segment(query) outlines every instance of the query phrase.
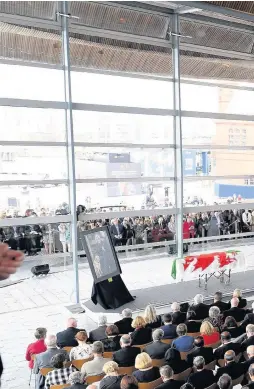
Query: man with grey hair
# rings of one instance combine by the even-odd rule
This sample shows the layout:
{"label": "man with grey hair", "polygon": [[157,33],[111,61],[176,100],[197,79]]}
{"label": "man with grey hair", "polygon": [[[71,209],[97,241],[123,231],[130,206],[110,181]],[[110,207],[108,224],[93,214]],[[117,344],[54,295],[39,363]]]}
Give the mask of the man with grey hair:
{"label": "man with grey hair", "polygon": [[180,311],[180,304],[176,302],[173,302],[171,306],[172,314],[172,324],[177,325],[185,322],[186,318],[186,313]]}
{"label": "man with grey hair", "polygon": [[246,328],[246,331],[247,339],[243,341],[241,345],[242,347],[242,351],[246,351],[247,347],[254,345],[254,325],[252,324],[248,324]]}
{"label": "man with grey hair", "polygon": [[147,353],[151,358],[152,359],[163,359],[165,356],[166,351],[170,348],[170,344],[166,344],[161,341],[164,337],[164,333],[162,329],[156,329],[152,334],[153,343],[150,344],[145,347],[143,351]]}
{"label": "man with grey hair", "polygon": [[131,326],[132,320],[132,311],[128,308],[127,308],[122,311],[122,319],[114,323],[118,328],[120,334],[127,334],[134,331],[133,327]]}
{"label": "man with grey hair", "polygon": [[203,303],[204,298],[202,294],[198,294],[194,297],[193,302],[193,306],[192,304],[189,308],[189,310],[194,311],[196,315],[195,319],[198,320],[202,320],[208,317],[209,310],[209,306]]}
{"label": "man with grey hair", "polygon": [[222,313],[226,310],[229,309],[229,304],[225,302],[222,301],[223,296],[221,292],[219,291],[214,294],[214,303],[209,307],[215,306],[219,308]]}
{"label": "man with grey hair", "polygon": [[96,341],[100,341],[106,339],[107,337],[105,333],[105,331],[107,327],[107,319],[106,315],[100,314],[98,318],[98,328],[95,329],[90,332],[89,337],[89,341],[92,343]]}
{"label": "man with grey hair", "polygon": [[82,331],[82,329],[77,328],[77,320],[74,318],[69,318],[67,321],[67,329],[58,333],[57,334],[57,344],[59,348],[68,347],[74,347],[78,346],[78,344],[75,338],[76,334],[80,331]]}
{"label": "man with grey hair", "polygon": [[244,319],[246,311],[243,309],[238,307],[239,303],[239,299],[237,297],[233,297],[231,300],[231,308],[225,311],[224,311],[223,315],[224,319],[229,316],[231,316],[237,321],[235,322],[240,322]]}
{"label": "man with grey hair", "polygon": [[173,376],[174,374],[174,373],[171,367],[167,365],[160,367],[160,374],[163,382],[164,383],[158,386],[157,385],[157,389],[180,389],[180,387],[186,382],[184,381],[178,380],[174,380]]}
{"label": "man with grey hair", "polygon": [[68,389],[85,389],[86,386],[84,384],[84,377],[81,372],[77,371],[72,373],[71,373],[69,377],[69,381],[71,385]]}
{"label": "man with grey hair", "polygon": [[184,324],[179,324],[176,330],[178,337],[177,339],[173,340],[172,344],[172,348],[176,348],[179,352],[187,352],[193,349],[194,339],[192,336],[187,335],[187,326]]}
{"label": "man with grey hair", "polygon": [[110,361],[110,359],[108,358],[104,358],[103,355],[104,349],[103,344],[101,341],[97,341],[92,344],[92,350],[94,358],[92,361],[87,361],[89,362],[84,363],[81,369],[81,373],[86,376],[98,375],[103,374],[103,367],[106,362]]}
{"label": "man with grey hair", "polygon": [[132,347],[131,344],[131,339],[130,335],[123,335],[120,340],[121,349],[113,353],[113,361],[115,361],[119,366],[120,367],[127,367],[134,366],[136,357],[141,351],[139,347]]}
{"label": "man with grey hair", "polygon": [[232,350],[227,350],[224,356],[225,367],[219,367],[216,373],[216,381],[224,374],[228,374],[231,378],[233,380],[237,379],[241,376],[245,374],[244,373],[245,368],[242,363],[240,363],[236,362],[236,355],[234,351]]}
{"label": "man with grey hair", "polygon": [[220,389],[232,389],[233,387],[232,381],[231,377],[227,374],[223,374],[219,379],[217,384],[219,388]]}
{"label": "man with grey hair", "polygon": [[69,357],[67,352],[63,349],[58,349],[56,344],[57,340],[56,335],[51,334],[47,334],[47,335],[44,342],[48,350],[42,353],[41,353],[36,356],[34,368],[34,372],[37,376],[36,377],[36,389],[44,389],[45,381],[45,377],[40,374],[39,372],[41,368],[47,368],[52,367],[52,365],[51,360],[53,356],[60,353],[65,355],[67,361],[68,359],[69,361]]}
{"label": "man with grey hair", "polygon": [[188,382],[196,389],[202,389],[206,388],[215,383],[215,378],[212,370],[205,369],[205,360],[202,356],[198,356],[194,358],[193,363],[193,364],[195,371],[194,373],[189,376]]}

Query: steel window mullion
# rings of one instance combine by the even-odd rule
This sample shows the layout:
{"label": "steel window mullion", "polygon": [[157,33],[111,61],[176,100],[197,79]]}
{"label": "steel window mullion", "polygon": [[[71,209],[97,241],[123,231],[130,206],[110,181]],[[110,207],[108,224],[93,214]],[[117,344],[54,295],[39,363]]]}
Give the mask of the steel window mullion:
{"label": "steel window mullion", "polygon": [[119,218],[128,217],[145,216],[143,217],[150,216],[151,216],[163,214],[169,214],[173,215],[177,213],[177,209],[175,208],[157,208],[155,209],[140,210],[126,211],[128,210],[124,211],[99,212],[88,214],[90,213],[80,214],[79,216],[79,220],[82,221],[86,221],[98,219],[112,219],[117,217]]}
{"label": "steel window mullion", "polygon": [[250,122],[254,121],[254,115],[249,115],[233,114],[215,113],[211,112],[207,112],[191,111],[183,110],[182,112],[181,110],[182,116],[183,117],[204,118],[222,120],[248,121]]}
{"label": "steel window mullion", "polygon": [[173,178],[175,177],[145,177],[141,176],[143,177],[131,177],[103,178],[97,177],[99,178],[92,178],[76,179],[76,183],[101,183],[120,182],[163,182],[167,181],[167,182],[176,180]]}

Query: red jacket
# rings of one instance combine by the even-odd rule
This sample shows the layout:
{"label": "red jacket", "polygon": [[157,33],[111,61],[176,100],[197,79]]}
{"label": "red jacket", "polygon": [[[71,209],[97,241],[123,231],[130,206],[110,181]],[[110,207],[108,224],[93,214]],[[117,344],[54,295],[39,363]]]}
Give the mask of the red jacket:
{"label": "red jacket", "polygon": [[44,342],[44,339],[40,339],[35,342],[28,345],[26,353],[26,360],[29,361],[29,368],[33,369],[34,362],[31,358],[33,354],[39,354],[46,351],[47,349]]}
{"label": "red jacket", "polygon": [[204,340],[204,344],[205,346],[210,345],[216,343],[220,340],[220,336],[219,332],[215,331],[213,333],[209,335],[203,334],[200,335],[202,336]]}

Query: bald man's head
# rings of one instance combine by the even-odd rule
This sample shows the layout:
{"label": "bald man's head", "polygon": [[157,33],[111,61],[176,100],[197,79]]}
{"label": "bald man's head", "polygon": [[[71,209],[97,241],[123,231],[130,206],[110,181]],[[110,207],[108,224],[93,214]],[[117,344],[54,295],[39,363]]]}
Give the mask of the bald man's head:
{"label": "bald man's head", "polygon": [[71,327],[76,328],[77,326],[77,320],[74,318],[69,318],[67,322],[67,327],[69,328]]}
{"label": "bald man's head", "polygon": [[250,345],[252,346],[248,346],[246,352],[247,350],[247,352],[249,359],[253,357],[254,357],[254,345]]}
{"label": "bald man's head", "polygon": [[225,353],[224,358],[226,364],[227,364],[234,361],[235,359],[235,352],[233,350],[229,350]]}
{"label": "bald man's head", "polygon": [[233,308],[234,307],[238,307],[239,301],[240,300],[236,297],[233,297],[231,300],[231,307]]}

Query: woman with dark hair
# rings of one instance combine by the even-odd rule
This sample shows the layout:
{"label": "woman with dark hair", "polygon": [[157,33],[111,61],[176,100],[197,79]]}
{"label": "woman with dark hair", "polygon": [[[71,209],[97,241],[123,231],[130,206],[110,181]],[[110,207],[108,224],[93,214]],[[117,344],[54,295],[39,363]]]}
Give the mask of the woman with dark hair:
{"label": "woman with dark hair", "polygon": [[110,325],[106,327],[105,333],[107,337],[107,338],[102,340],[102,342],[104,346],[104,351],[107,352],[116,351],[120,350],[121,346],[120,345],[120,340],[121,336],[119,336],[119,331],[117,326],[115,325]]}
{"label": "woman with dark hair", "polygon": [[180,353],[177,349],[171,348],[170,348],[166,351],[165,356],[165,364],[169,365],[172,369],[174,372],[174,374],[178,374],[181,373],[186,370],[190,367],[186,361],[181,359],[181,357]]}
{"label": "woman with dark hair", "polygon": [[227,331],[231,334],[231,338],[236,338],[241,335],[243,335],[245,331],[243,327],[239,326],[239,328],[236,321],[233,316],[228,316],[227,318],[226,316],[225,322],[223,328],[223,332],[226,331]]}

